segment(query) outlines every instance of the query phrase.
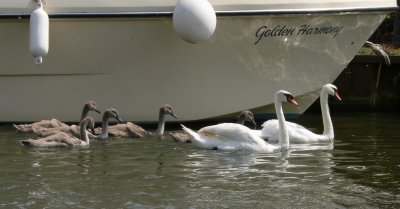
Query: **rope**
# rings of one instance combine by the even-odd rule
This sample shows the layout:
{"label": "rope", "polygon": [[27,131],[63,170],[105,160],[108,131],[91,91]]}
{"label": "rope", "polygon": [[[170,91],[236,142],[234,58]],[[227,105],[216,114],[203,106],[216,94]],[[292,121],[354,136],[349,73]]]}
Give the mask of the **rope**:
{"label": "rope", "polygon": [[383,57],[385,61],[386,65],[390,66],[391,64],[390,58],[389,57],[387,53],[385,52],[380,44],[375,44],[369,41],[366,41],[366,44],[374,50],[372,51],[376,53],[375,54],[383,56]]}

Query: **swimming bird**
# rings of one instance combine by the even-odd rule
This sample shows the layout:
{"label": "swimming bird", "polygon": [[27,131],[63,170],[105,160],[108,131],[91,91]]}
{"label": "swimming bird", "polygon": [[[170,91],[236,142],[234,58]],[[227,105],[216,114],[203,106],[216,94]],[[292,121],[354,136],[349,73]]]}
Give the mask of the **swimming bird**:
{"label": "swimming bird", "polygon": [[171,133],[168,133],[175,142],[182,143],[191,143],[190,136],[188,134],[179,132],[173,132],[175,133],[169,132]]}
{"label": "swimming bird", "polygon": [[279,145],[272,145],[265,141],[247,127],[241,124],[229,123],[223,123],[205,127],[196,132],[182,125],[183,130],[190,135],[191,140],[194,145],[200,148],[223,150],[245,150],[257,152],[270,153],[278,151],[282,149],[287,149],[289,146],[289,140],[284,116],[282,108],[282,102],[288,102],[297,105],[297,103],[291,93],[281,90],[276,92],[274,98],[275,107],[279,122],[279,128],[280,132],[279,137]]}
{"label": "swimming bird", "polygon": [[108,138],[109,134],[109,120],[110,118],[114,118],[120,122],[122,123],[123,122],[118,112],[115,108],[107,108],[103,115],[102,121],[102,125],[101,129],[95,129],[101,131],[101,132],[99,135],[95,136],[92,137],[96,139],[101,139],[103,140]]}
{"label": "swimming bird", "polygon": [[[17,124],[19,125],[13,124],[13,125],[17,131],[17,132],[26,133],[30,133],[34,132],[34,130],[38,131],[40,129],[44,128],[49,129],[54,128],[58,128],[62,129],[63,128],[68,129],[68,125],[56,119],[52,119],[50,120],[41,120],[41,121],[29,124]],[[83,119],[87,117],[90,111],[94,111],[100,114],[101,112],[97,109],[97,105],[94,101],[90,100],[86,102],[85,103],[83,107],[80,122],[81,123]]]}
{"label": "swimming bird", "polygon": [[77,138],[63,132],[59,132],[56,134],[48,136],[44,138],[34,139],[21,140],[21,143],[26,146],[35,147],[48,147],[46,148],[55,147],[73,147],[80,146],[82,147],[89,146],[90,142],[88,135],[87,128],[94,129],[94,122],[93,118],[89,117],[85,117],[82,121],[80,125],[80,138]]}
{"label": "swimming bird", "polygon": [[[241,112],[237,118],[237,123],[240,124],[244,125],[245,121],[250,122],[256,127],[256,124],[253,113],[252,112],[248,110],[245,110]],[[176,133],[169,133],[169,134],[174,141],[180,143],[191,143],[190,138],[190,137],[188,134],[179,132],[174,132]]]}
{"label": "swimming bird", "polygon": [[[125,123],[127,124],[119,124],[112,126],[109,127],[109,134],[112,136],[121,137],[125,137],[140,138],[147,134],[148,133],[146,130],[139,126],[133,123],[129,122]],[[158,125],[157,129],[155,133],[156,136],[162,136],[164,133],[166,119],[166,115],[170,115],[175,118],[177,118],[177,117],[174,113],[172,106],[168,104],[165,104],[160,107],[159,112],[159,116]]]}
{"label": "swimming bird", "polygon": [[[321,143],[332,142],[334,138],[334,131],[329,109],[328,100],[328,96],[334,96],[337,100],[342,101],[338,93],[338,90],[336,86],[332,84],[327,84],[322,87],[320,94],[320,102],[323,122],[324,130],[322,134],[316,134],[312,132],[304,127],[295,123],[290,122],[286,122],[288,129],[289,138],[291,143]],[[263,127],[259,132],[260,137],[268,140],[268,142],[277,142],[279,138],[279,128],[277,120],[268,120],[261,126]]]}
{"label": "swimming bird", "polygon": [[[70,126],[65,124],[65,125],[58,127],[52,128],[48,128],[36,125],[31,126],[31,132],[40,137],[45,137],[56,134],[60,132],[63,132],[72,136],[78,137],[79,139],[80,135],[80,126],[78,125],[70,125]],[[98,109],[97,111],[97,106],[95,102],[93,101],[89,101],[85,103],[85,104],[82,111],[80,122],[80,124],[87,115],[88,115],[90,111],[94,111],[100,114],[101,113]],[[89,138],[94,138],[93,134],[89,133]]]}
{"label": "swimming bird", "polygon": [[246,121],[248,122],[251,122],[255,129],[257,126],[257,125],[255,121],[254,114],[252,112],[248,110],[245,110],[241,112],[238,117],[237,122],[239,124],[245,125],[244,124]]}

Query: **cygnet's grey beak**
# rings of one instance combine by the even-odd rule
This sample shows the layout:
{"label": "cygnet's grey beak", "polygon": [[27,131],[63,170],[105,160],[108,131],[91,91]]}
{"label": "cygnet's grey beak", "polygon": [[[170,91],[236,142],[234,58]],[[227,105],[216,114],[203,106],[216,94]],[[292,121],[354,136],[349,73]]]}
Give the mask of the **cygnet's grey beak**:
{"label": "cygnet's grey beak", "polygon": [[123,123],[123,121],[119,115],[117,115],[116,120],[117,120],[121,123]]}
{"label": "cygnet's grey beak", "polygon": [[178,119],[176,115],[172,112],[170,115],[175,118]]}
{"label": "cygnet's grey beak", "polygon": [[254,119],[255,118],[252,118],[252,122],[254,126],[254,129],[257,129],[257,125]]}

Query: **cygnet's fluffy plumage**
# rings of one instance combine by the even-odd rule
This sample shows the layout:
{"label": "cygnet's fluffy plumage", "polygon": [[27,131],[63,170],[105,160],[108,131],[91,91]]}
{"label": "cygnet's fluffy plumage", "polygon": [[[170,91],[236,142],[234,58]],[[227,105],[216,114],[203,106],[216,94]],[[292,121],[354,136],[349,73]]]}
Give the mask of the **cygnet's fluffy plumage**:
{"label": "cygnet's fluffy plumage", "polygon": [[55,147],[68,147],[85,146],[89,146],[90,142],[88,135],[87,128],[94,129],[94,122],[92,118],[90,117],[86,117],[88,118],[83,119],[81,125],[80,124],[81,135],[80,133],[81,138],[77,138],[63,132],[59,132],[53,135],[48,136],[43,138],[22,140],[21,143],[26,146],[35,147],[48,147],[46,148]]}
{"label": "cygnet's fluffy plumage", "polygon": [[[70,130],[71,127],[64,123],[56,119],[53,119],[49,120],[41,120],[41,121],[29,124],[18,124],[20,125],[13,124],[13,125],[17,131],[17,132],[26,133],[33,133],[39,136],[43,137],[47,136],[52,135],[59,132],[65,132],[69,134],[70,131],[74,131],[75,130]],[[100,113],[101,112],[97,109],[97,105],[94,101],[90,100],[84,103],[81,115],[80,122],[80,124],[83,120],[83,119],[87,117],[90,111],[94,111],[98,113]],[[72,127],[72,129],[78,129],[79,131],[79,126]]]}
{"label": "cygnet's fluffy plumage", "polygon": [[[124,124],[119,124],[112,126],[109,127],[109,135],[112,136],[119,137],[123,137],[140,138],[146,135],[148,132],[144,129],[138,125],[135,124],[131,122],[128,122]],[[166,115],[170,115],[175,118],[177,118],[177,117],[174,113],[172,106],[168,104],[165,104],[161,106],[159,110],[159,114],[158,127],[155,133],[155,135],[160,136],[164,134],[165,125],[166,119]]]}

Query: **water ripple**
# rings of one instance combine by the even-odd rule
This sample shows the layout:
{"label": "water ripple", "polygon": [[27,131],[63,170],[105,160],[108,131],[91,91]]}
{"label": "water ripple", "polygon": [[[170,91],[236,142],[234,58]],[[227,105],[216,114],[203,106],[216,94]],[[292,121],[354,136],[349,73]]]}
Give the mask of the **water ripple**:
{"label": "water ripple", "polygon": [[[282,153],[266,154],[256,154],[243,151],[228,152],[198,149],[190,144],[176,144],[166,137],[162,140],[155,137],[150,137],[139,139],[114,138],[109,141],[94,141],[88,149],[31,149],[23,147],[17,142],[25,136],[18,135],[12,130],[4,132],[5,138],[0,139],[2,162],[0,189],[0,208],[230,208],[397,208],[400,204],[400,178],[398,174],[400,170],[399,135],[379,123],[374,123],[375,128],[363,128],[368,122],[368,118],[354,119],[335,117],[336,132],[335,144],[299,145],[292,145],[290,150]],[[306,120],[309,127],[313,127],[313,118]],[[389,125],[398,124],[397,117]],[[315,124],[320,125],[319,116]],[[348,127],[349,122],[353,122],[352,127]]]}

